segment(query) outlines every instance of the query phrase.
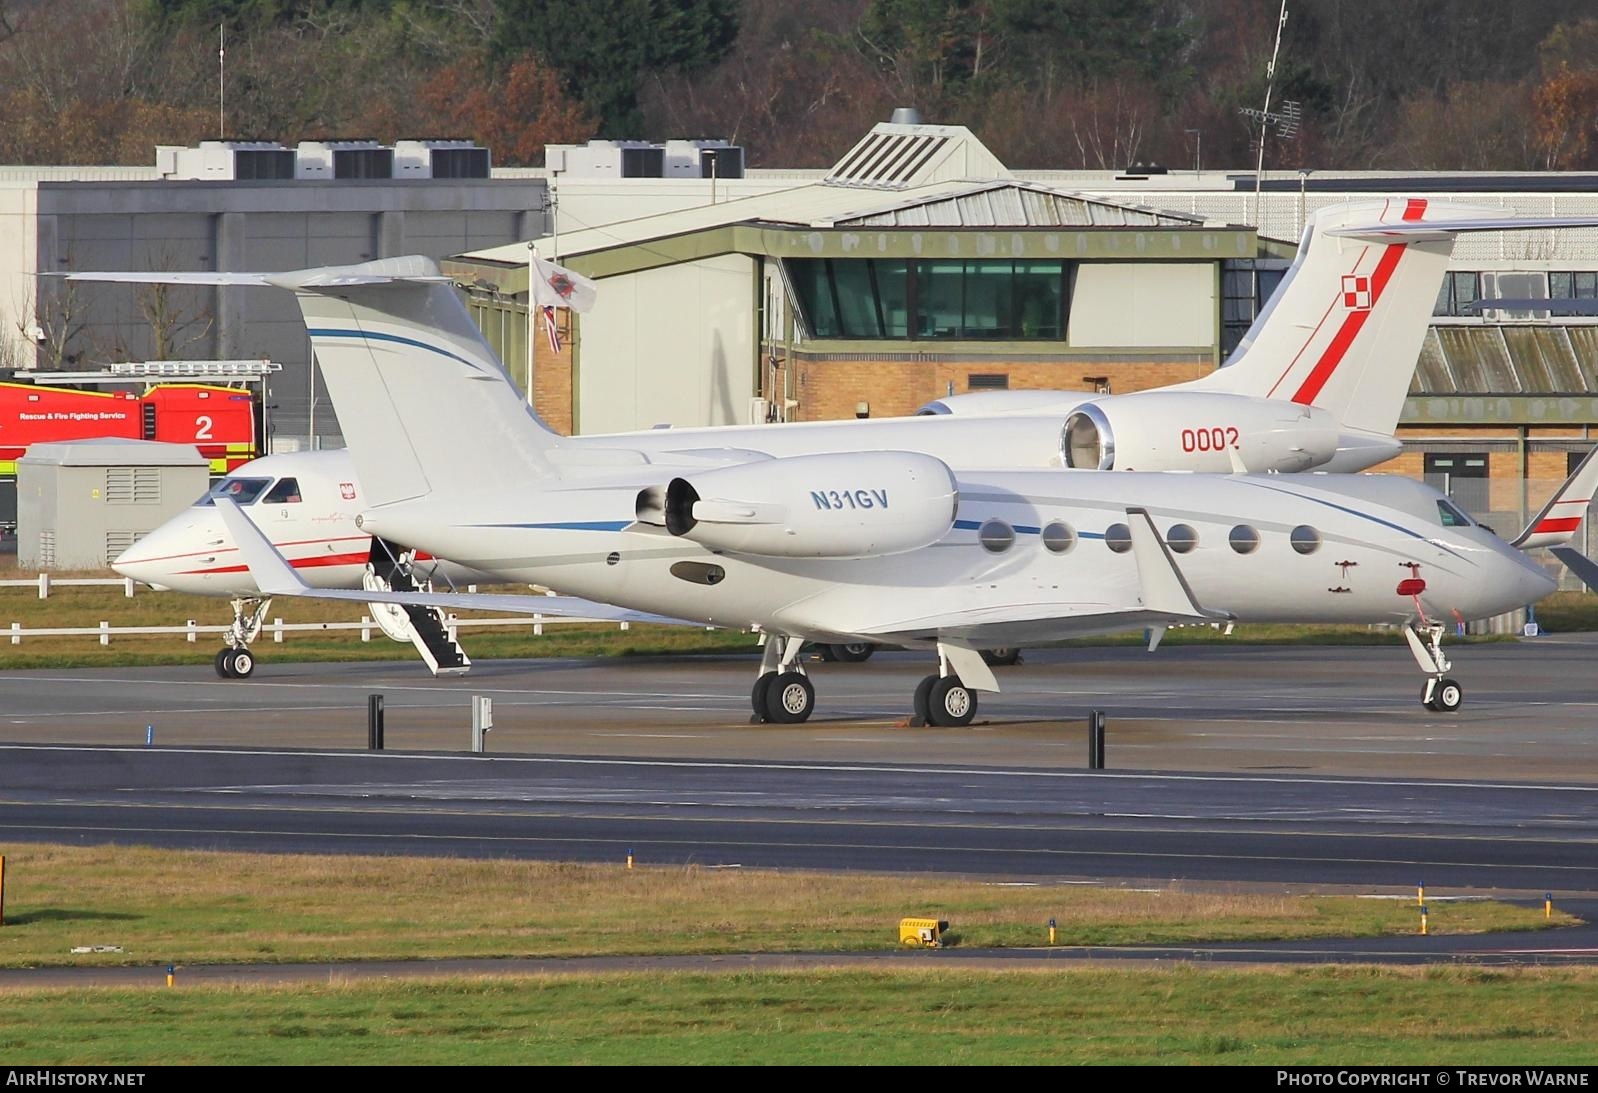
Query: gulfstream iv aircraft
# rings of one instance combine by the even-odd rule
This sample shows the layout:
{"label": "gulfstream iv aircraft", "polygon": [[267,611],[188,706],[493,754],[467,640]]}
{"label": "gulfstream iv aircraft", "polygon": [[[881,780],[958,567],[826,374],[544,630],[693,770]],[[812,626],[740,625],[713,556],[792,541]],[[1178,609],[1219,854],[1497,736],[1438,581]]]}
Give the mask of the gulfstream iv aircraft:
{"label": "gulfstream iv aircraft", "polygon": [[[1307,226],[1296,260],[1271,302],[1224,368],[1199,381],[1164,389],[1113,396],[1043,392],[1005,392],[1022,404],[1002,416],[936,420],[899,419],[679,430],[574,438],[565,445],[571,452],[625,449],[646,458],[726,459],[880,449],[924,451],[954,466],[1280,471],[1361,469],[1395,455],[1400,445],[1391,437],[1456,233],[1463,231],[1570,224],[1574,221],[1506,221],[1488,211],[1410,202],[1370,202],[1321,210]],[[258,631],[268,605],[233,552],[231,541],[206,499],[117,560],[118,571],[161,586],[234,597],[234,623],[217,669],[229,675],[249,674],[246,643]],[[256,501],[247,511],[312,583],[322,587],[352,587],[363,578],[358,543],[345,533],[365,501],[356,499],[358,480],[342,455],[321,453],[270,457],[234,474],[278,491],[277,476],[339,484],[340,497],[319,489],[338,509],[339,535],[329,534],[327,506],[288,509]],[[88,279],[269,284],[264,274],[73,274]],[[378,543],[370,559],[387,581],[393,554]],[[989,408],[961,403],[991,395],[957,396],[962,413]],[[439,649],[440,662],[455,665],[465,655]],[[404,556],[393,579],[405,580]],[[329,564],[330,553],[348,564]],[[289,470],[275,460],[294,459]]]}
{"label": "gulfstream iv aircraft", "polygon": [[[552,433],[528,410],[454,291],[424,258],[262,276],[296,295],[366,495],[361,530],[480,570],[645,612],[765,632],[768,641],[751,700],[759,717],[799,722],[811,714],[815,694],[798,654],[803,642],[883,641],[936,651],[940,668],[915,691],[916,715],[939,724],[968,724],[980,691],[998,689],[979,649],[1194,620],[1383,621],[1402,624],[1427,679],[1423,699],[1435,709],[1457,709],[1462,694],[1438,645],[1448,620],[1489,616],[1542,597],[1554,582],[1522,554],[1420,483],[1379,477],[953,470],[928,453],[890,449],[783,456],[733,449],[663,452],[572,441]],[[528,610],[530,598],[310,589],[235,504],[221,496],[213,502],[262,593],[427,605]],[[1561,496],[1588,498],[1598,464],[1589,459]]]}

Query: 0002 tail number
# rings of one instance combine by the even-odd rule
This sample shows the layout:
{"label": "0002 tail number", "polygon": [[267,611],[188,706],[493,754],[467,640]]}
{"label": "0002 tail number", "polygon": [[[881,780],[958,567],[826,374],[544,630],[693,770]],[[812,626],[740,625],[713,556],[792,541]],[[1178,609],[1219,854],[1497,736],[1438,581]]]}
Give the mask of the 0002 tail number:
{"label": "0002 tail number", "polygon": [[1223,451],[1228,447],[1238,448],[1239,431],[1235,426],[1192,429],[1182,429],[1181,434],[1182,451],[1187,452]]}

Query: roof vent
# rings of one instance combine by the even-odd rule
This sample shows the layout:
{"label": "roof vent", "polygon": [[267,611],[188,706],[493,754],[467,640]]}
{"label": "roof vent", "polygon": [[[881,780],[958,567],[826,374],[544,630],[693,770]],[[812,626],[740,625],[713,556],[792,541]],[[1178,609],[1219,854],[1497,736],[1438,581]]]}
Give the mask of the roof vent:
{"label": "roof vent", "polygon": [[893,110],[890,120],[891,124],[912,125],[922,124],[922,118],[918,110],[912,107],[901,107]]}

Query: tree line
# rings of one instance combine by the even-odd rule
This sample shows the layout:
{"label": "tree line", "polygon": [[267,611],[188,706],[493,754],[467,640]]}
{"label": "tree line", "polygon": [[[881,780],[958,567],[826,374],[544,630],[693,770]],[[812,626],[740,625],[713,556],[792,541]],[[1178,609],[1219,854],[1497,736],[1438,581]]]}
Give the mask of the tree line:
{"label": "tree line", "polygon": [[[896,106],[916,107],[928,122],[967,125],[1008,164],[1029,168],[1249,167],[1259,131],[1243,110],[1262,106],[1281,0],[548,0],[0,0],[0,163],[150,163],[156,146],[218,137],[282,140],[467,136],[489,146],[501,165],[539,165],[544,144],[615,138],[723,137],[744,146],[752,166],[825,167]],[[1267,163],[1280,168],[1512,170],[1598,168],[1598,23],[1589,0],[1546,0],[1518,6],[1491,0],[1289,0],[1271,100],[1298,102],[1303,120],[1291,139],[1267,135]],[[225,48],[226,112],[218,114],[218,47]]]}

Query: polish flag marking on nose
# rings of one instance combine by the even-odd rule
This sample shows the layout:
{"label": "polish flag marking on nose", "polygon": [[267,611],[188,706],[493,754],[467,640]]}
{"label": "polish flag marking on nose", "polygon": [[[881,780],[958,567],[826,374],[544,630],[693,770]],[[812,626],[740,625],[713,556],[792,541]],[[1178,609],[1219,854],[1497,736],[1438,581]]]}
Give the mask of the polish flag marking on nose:
{"label": "polish flag marking on nose", "polygon": [[1373,306],[1369,276],[1359,275],[1346,275],[1341,278],[1343,301],[1344,308],[1351,311],[1367,311]]}

